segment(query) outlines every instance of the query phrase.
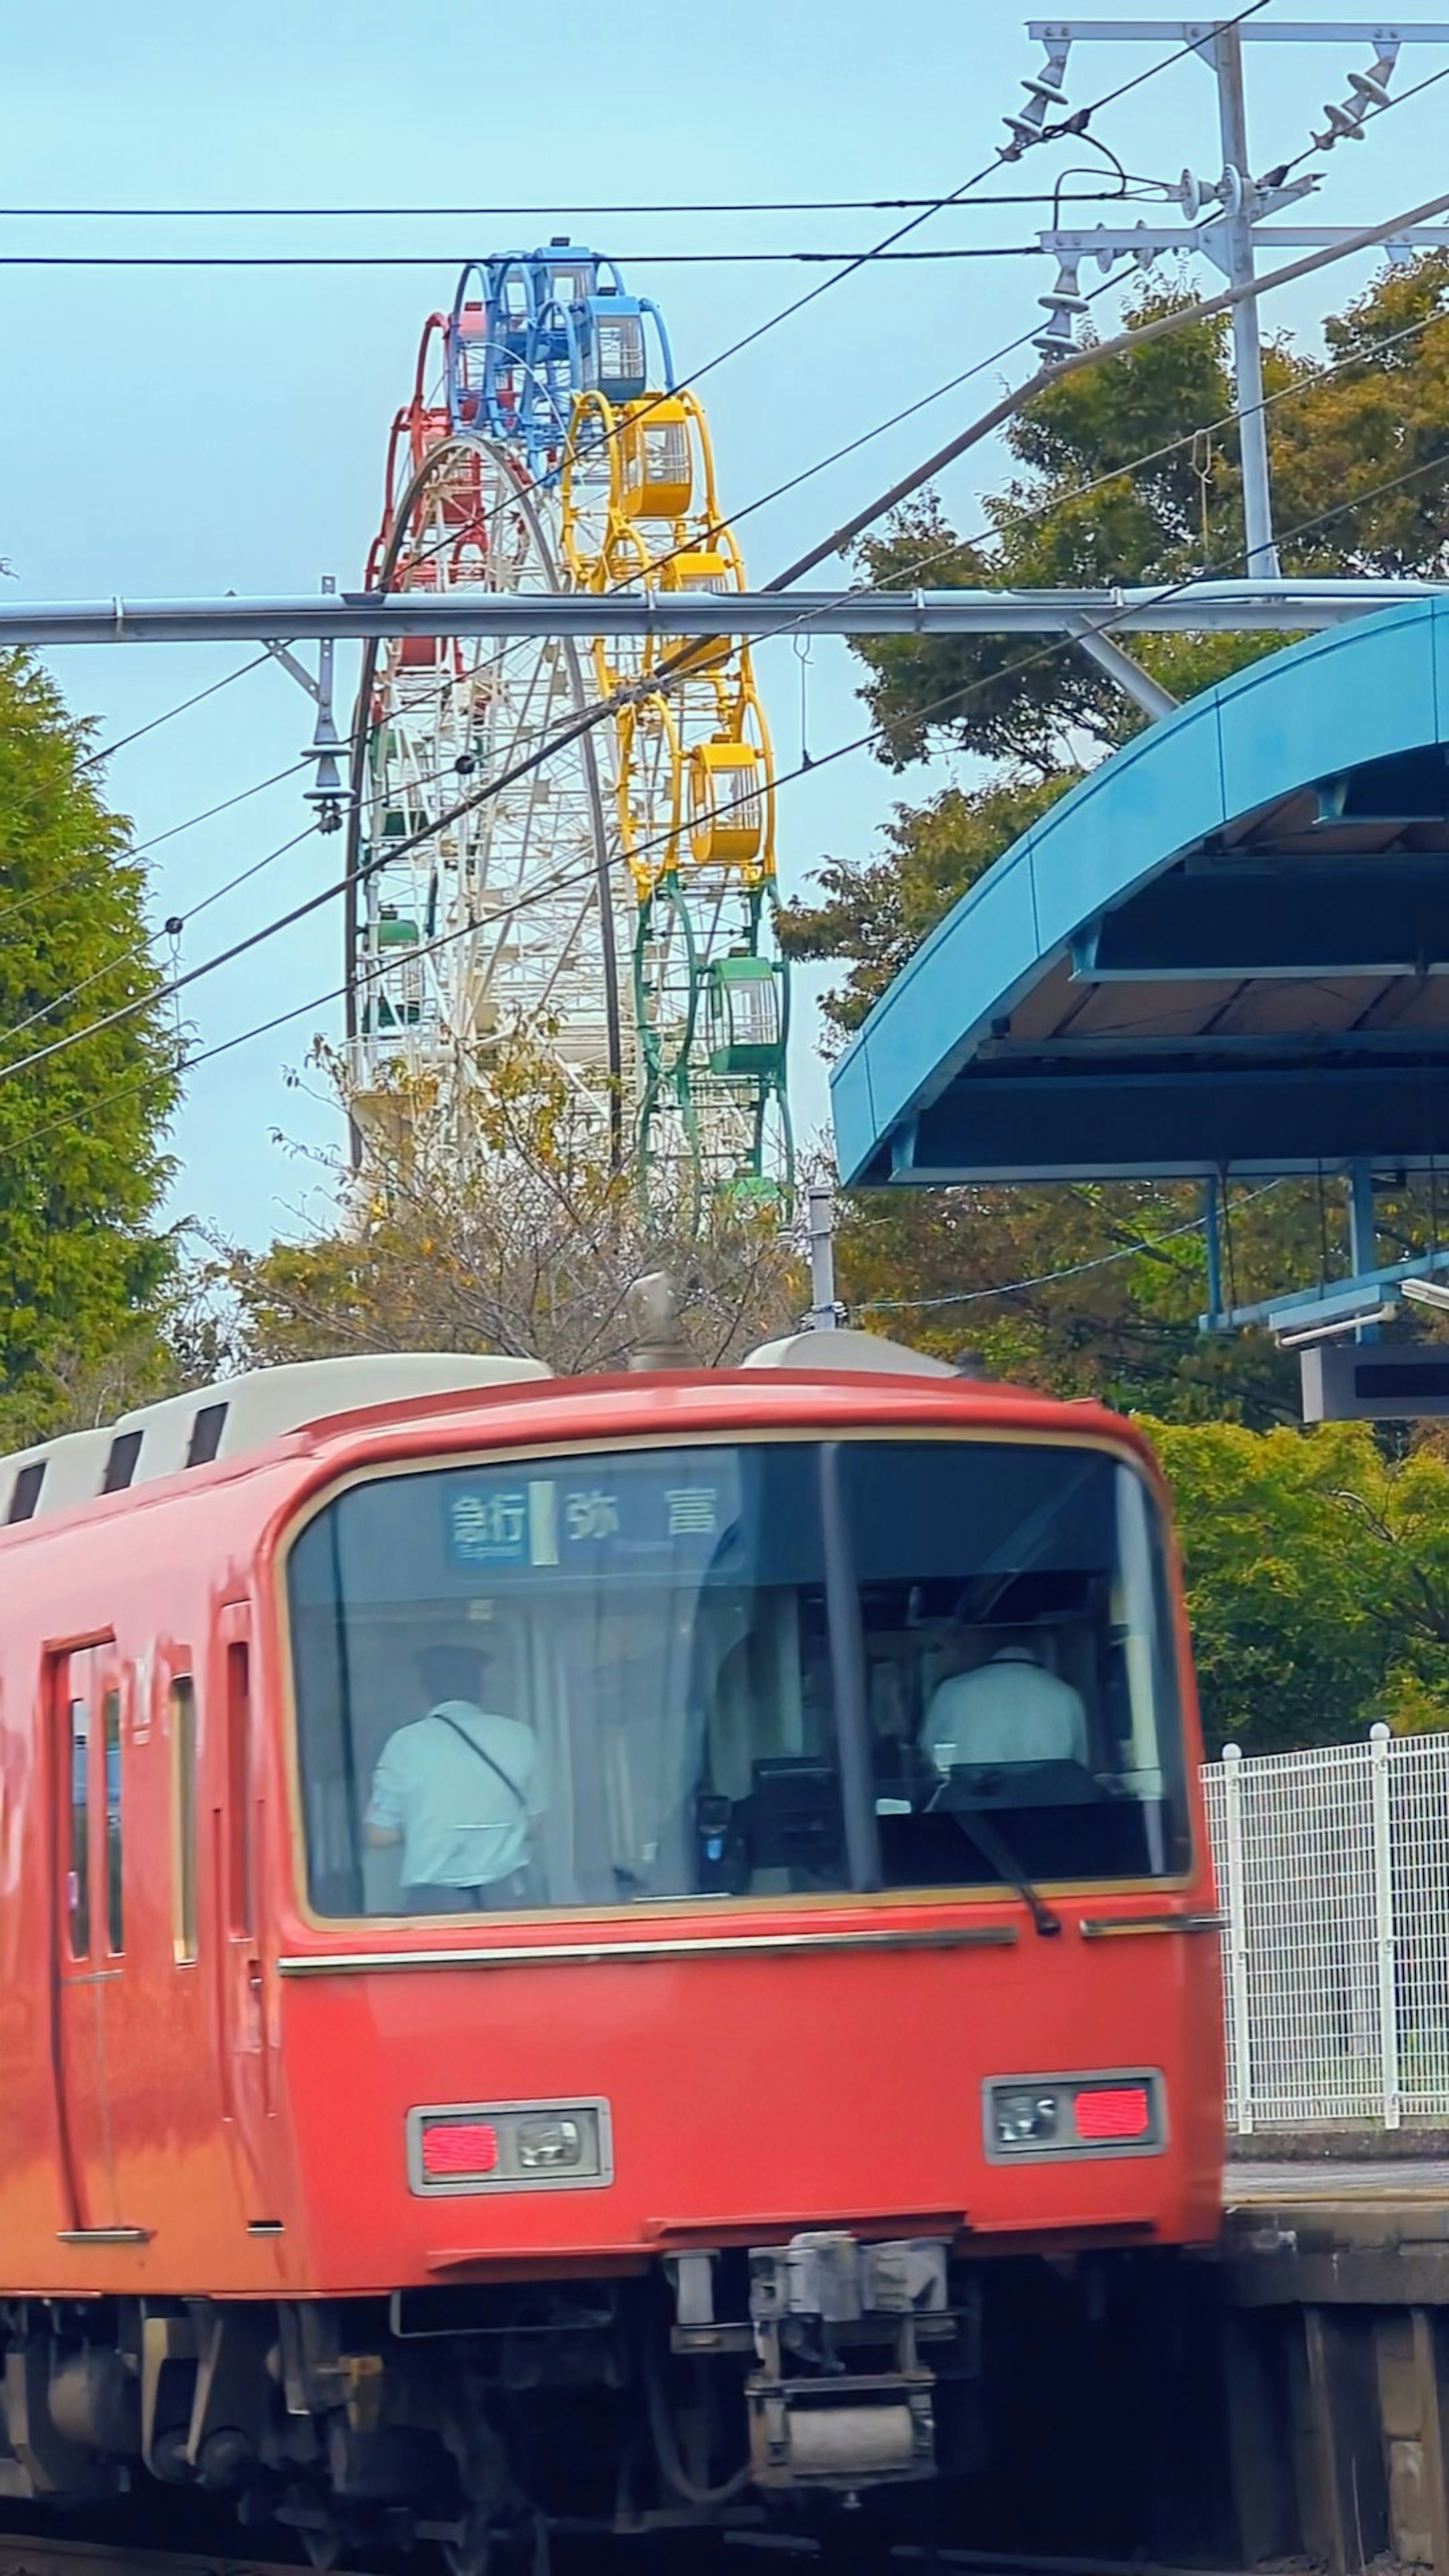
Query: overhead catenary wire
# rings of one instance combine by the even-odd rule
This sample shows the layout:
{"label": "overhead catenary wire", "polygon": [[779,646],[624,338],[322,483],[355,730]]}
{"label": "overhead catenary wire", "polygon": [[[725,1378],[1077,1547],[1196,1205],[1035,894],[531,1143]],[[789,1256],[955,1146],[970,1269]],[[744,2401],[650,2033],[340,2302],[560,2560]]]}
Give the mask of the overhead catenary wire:
{"label": "overhead catenary wire", "polygon": [[[0,206],[0,220],[95,220],[99,221],[260,220],[329,221],[421,219],[487,221],[647,217],[735,216],[912,211],[938,206],[940,196],[919,195],[835,199],[628,202],[585,205],[534,204],[517,206],[421,205],[325,206],[190,205],[170,207],[101,205]],[[999,193],[974,200],[975,206],[1049,205],[1057,201],[1054,191]],[[1116,197],[1118,190],[1080,191],[1080,202],[1099,202]]]}
{"label": "overhead catenary wire", "polygon": [[[1393,93],[1365,116],[1358,130],[1360,136],[1384,115],[1407,104],[1449,76],[1449,65],[1445,65],[1404,91]],[[1318,156],[1325,147],[1316,140],[1272,174],[1272,183],[1278,185],[1304,163]]]}
{"label": "overhead catenary wire", "polygon": [[1449,191],[1382,223],[1367,227],[1274,270],[1121,331],[1109,339],[1048,362],[920,464],[859,510],[827,539],[807,551],[764,587],[768,590],[784,590],[833,555],[843,553],[865,530],[1024,409],[1040,392],[1088,368],[1147,345],[1189,322],[1201,322],[1300,280],[1366,249],[1378,247],[1396,234],[1449,211]]}
{"label": "overhead catenary wire", "polygon": [[[0,270],[274,271],[435,269],[448,254],[435,248],[409,252],[228,252],[160,253],[120,251],[0,251]],[[654,251],[630,247],[620,249],[619,258],[639,267],[811,264],[847,263],[852,270],[867,264],[1040,258],[1040,243],[917,246],[909,249],[809,247],[683,251]],[[467,254],[454,252],[453,259],[466,259]]]}
{"label": "overhead catenary wire", "polygon": [[[1210,1221],[1206,1213],[1150,1237],[1142,1236],[1108,1252],[1046,1272],[977,1289],[930,1296],[853,1301],[852,1311],[858,1314],[870,1313],[934,1311],[949,1307],[969,1305],[1082,1276],[1145,1252],[1153,1252],[1176,1240],[1203,1231]],[[1240,1209],[1284,1186],[1282,1175],[1255,1188],[1239,1201]]]}
{"label": "overhead catenary wire", "polygon": [[[68,1033],[0,1068],[0,1082],[38,1065],[75,1044],[184,991],[195,982],[226,965],[315,912],[382,867],[392,865],[411,848],[422,845],[451,824],[551,757],[612,708],[607,699],[551,742],[546,743],[497,780],[493,780],[360,869],[313,893],[285,914],[254,931],[211,960],[202,961],[81,1030]],[[1285,543],[1412,481],[1449,462],[1448,449],[1334,505],[1281,534]],[[998,685],[1018,670],[1023,671],[1076,646],[1075,636],[1057,638],[983,681],[946,694],[941,704],[959,703],[979,688]],[[889,726],[873,728],[776,780],[777,785],[824,766],[890,731]],[[1221,574],[1238,557],[1231,557],[1215,566],[1193,571],[1158,590],[1158,597],[1165,600],[1191,590],[1197,581]],[[450,932],[412,952],[418,960],[447,945],[452,938],[472,932],[471,921],[459,932]],[[536,899],[593,877],[592,863],[587,867],[551,884]],[[346,985],[301,1008],[315,1008],[347,991]],[[1114,619],[1101,620],[1098,632],[1109,631]],[[645,840],[635,855],[644,855],[653,844]],[[801,624],[807,623],[811,611],[802,611]],[[351,979],[354,986],[366,979],[360,975]],[[654,838],[668,842],[670,832]]]}
{"label": "overhead catenary wire", "polygon": [[[496,780],[352,876],[339,878],[217,955],[164,981],[136,999],[0,1068],[0,1083],[33,1069],[77,1045],[168,1000],[319,910],[379,867],[392,864],[401,851],[431,839],[466,811],[502,789]],[[1397,475],[1334,504],[1282,534],[1285,543],[1449,463],[1449,447]],[[1060,636],[977,682],[945,692],[923,712],[956,705],[1010,677],[1075,648],[1077,637]],[[776,786],[788,784],[888,737],[890,724],[878,724],[777,776]],[[594,878],[594,862],[545,880],[498,910],[499,920]],[[1241,557],[1242,550],[1158,588],[1157,597],[1164,600],[1189,592],[1200,580],[1219,577]],[[409,951],[414,962],[440,952],[458,938],[473,935],[475,924],[470,920]],[[347,982],[307,1001],[274,1026],[343,997],[350,986]],[[670,828],[639,842],[635,855],[642,856],[674,838]],[[381,963],[349,979],[355,989],[390,969]],[[753,790],[718,807],[721,816],[752,802]],[[529,768],[558,750],[556,744],[533,756]],[[1107,618],[1097,631],[1109,631],[1115,620]]]}
{"label": "overhead catenary wire", "polygon": [[[498,780],[489,781],[484,789],[462,800],[447,813],[435,819],[420,832],[385,854],[384,858],[371,862],[366,870],[360,870],[315,894],[271,925],[264,925],[216,959],[205,961],[138,1002],[120,1007],[120,1011],[91,1026],[90,1030],[71,1033],[1,1069],[0,1078],[22,1071],[103,1028],[115,1024],[116,1018],[130,1016],[135,1010],[146,1008],[152,1000],[178,993],[202,975],[215,971],[267,938],[286,928],[362,880],[376,866],[393,863],[411,847],[419,845],[486,800],[560,750],[617,708],[618,699],[606,699],[581,718],[562,728],[553,742],[546,743]],[[1145,339],[1161,336],[1164,331],[1183,326],[1186,321],[1205,318],[1212,309],[1221,309],[1236,298],[1236,291],[1230,289],[1225,297],[1209,299],[1209,303],[1188,305],[1097,346],[1093,349],[1076,353],[1076,357],[1054,368],[1044,370],[1010,401],[1015,409],[1046,383],[1055,381],[1070,367],[1093,363],[1120,352],[1124,346],[1138,345]],[[1389,233],[1418,217],[1399,217],[1393,224],[1355,235],[1306,262],[1300,262],[1257,282],[1256,291],[1267,291],[1271,286],[1286,282],[1289,276],[1325,265],[1331,258],[1348,256],[1352,251],[1383,239]],[[1430,470],[1435,460],[1431,460],[1361,498],[1375,498],[1380,490],[1396,488],[1419,472]],[[803,564],[792,568],[766,587],[782,588],[804,568]],[[1046,649],[1053,652],[1070,647],[1076,639],[1064,637]],[[665,673],[654,674],[650,694],[655,694]],[[875,510],[865,515],[861,524],[867,524],[879,511]],[[1440,203],[1449,204],[1447,198],[1436,202],[1429,211],[1438,211]],[[1331,518],[1336,512],[1320,513],[1320,519]],[[824,762],[839,754],[823,755]],[[820,760],[809,765],[816,767],[823,765]],[[835,551],[833,544],[822,551]],[[819,553],[811,561],[821,560]],[[1039,654],[1028,658],[1040,660]],[[687,654],[678,659],[688,660]],[[888,500],[885,506],[894,505]]]}
{"label": "overhead catenary wire", "polygon": [[[1240,287],[1230,287],[1217,297],[1190,302],[1044,367],[916,469],[859,512],[841,529],[764,584],[768,592],[787,590],[802,574],[842,551],[880,517],[912,495],[932,475],[1027,406],[1040,393],[1069,375],[1129,352],[1246,299],[1267,292],[1380,243],[1424,215],[1449,208],[1449,194],[1380,226],[1367,228]],[[570,742],[617,710],[617,696],[603,700],[563,731],[561,742]],[[655,687],[689,665],[692,655],[687,645],[663,661],[654,677]],[[507,784],[532,765],[531,761],[507,774]],[[1105,631],[1110,621],[1100,621],[1098,631]]]}
{"label": "overhead catenary wire", "polygon": [[83,770],[103,762],[224,690],[271,659],[271,653],[265,651],[115,741],[89,751],[78,760],[77,767]]}
{"label": "overhead catenary wire", "polygon": [[[916,232],[934,216],[959,205],[1004,162],[1019,159],[1024,151],[1066,133],[1080,137],[1097,109],[1195,54],[1196,46],[1189,42],[1134,77],[1132,81],[1077,110],[1065,126],[998,148],[991,160],[948,195],[930,201],[876,244],[740,335],[676,383],[669,394],[652,394],[630,409],[628,424],[632,431],[657,405],[697,386],[705,378],[793,318]],[[1268,5],[1268,0],[1248,0],[1248,5],[1221,24],[1236,27]],[[487,512],[478,526],[480,535],[511,504],[512,496]],[[523,495],[539,489],[539,478],[527,478],[519,487]],[[600,446],[617,440],[625,424],[617,422]]]}
{"label": "overhead catenary wire", "polygon": [[[350,986],[344,982],[310,998],[188,1056],[182,1057],[173,1068],[175,1078],[289,1025],[344,997]],[[1413,479],[1414,475],[1449,460],[1449,447],[1443,457],[1423,461],[1419,467],[1391,480],[1390,484],[1372,487],[1368,492],[1351,496],[1284,533],[1285,541],[1363,505],[1383,490]],[[878,725],[781,775],[775,784],[788,784],[886,737],[889,727]],[[591,881],[594,872],[591,862],[564,879],[557,878],[526,891],[498,911],[497,919],[511,918],[572,885]],[[79,1132],[79,1122],[67,1113],[9,1137],[12,1151],[19,1150],[63,1132]],[[1061,637],[1021,659],[1007,669],[1026,668],[1072,648],[1076,638]],[[992,680],[969,685],[967,689],[947,691],[924,712],[931,713],[936,708],[960,704],[964,698],[997,681],[1002,675],[997,673]],[[434,953],[458,938],[471,935],[473,926],[469,921],[445,933],[413,953],[419,957]],[[1223,562],[1164,587],[1164,597],[1191,588],[1195,580],[1215,576],[1224,570]],[[351,980],[353,987],[370,985],[389,969],[380,961]],[[164,987],[151,991],[135,1009],[149,1008],[172,996]],[[122,1096],[141,1087],[150,1075],[144,1075],[115,1087]],[[0,1080],[25,1068],[25,1062],[0,1069]],[[114,1025],[117,1018],[135,1013],[111,1014],[101,1026]],[[98,1030],[76,1032],[69,1044]],[[1010,1293],[1010,1286],[1024,1283],[1007,1283],[999,1293]],[[1241,550],[1228,563],[1241,560]],[[61,1050],[54,1048],[44,1051],[51,1055]],[[1136,1247],[1118,1247],[1124,1253]],[[440,820],[432,829],[444,828]],[[919,1301],[909,1300],[902,1303],[913,1305]],[[731,810],[729,806],[720,809],[723,813]],[[748,799],[731,800],[742,804]],[[668,839],[667,833],[655,839]],[[1264,1187],[1277,1187],[1276,1181]]]}

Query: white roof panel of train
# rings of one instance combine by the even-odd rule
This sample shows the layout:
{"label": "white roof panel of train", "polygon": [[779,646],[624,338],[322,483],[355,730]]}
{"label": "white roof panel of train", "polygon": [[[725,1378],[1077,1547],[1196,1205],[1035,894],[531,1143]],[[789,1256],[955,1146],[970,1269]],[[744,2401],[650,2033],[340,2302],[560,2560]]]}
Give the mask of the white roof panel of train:
{"label": "white roof panel of train", "polygon": [[251,1373],[133,1410],[108,1426],[71,1434],[0,1459],[0,1523],[46,1517],[115,1490],[158,1480],[192,1466],[256,1451],[278,1436],[329,1416],[365,1407],[543,1379],[551,1374],[539,1361],[478,1354],[405,1352],[318,1359]]}

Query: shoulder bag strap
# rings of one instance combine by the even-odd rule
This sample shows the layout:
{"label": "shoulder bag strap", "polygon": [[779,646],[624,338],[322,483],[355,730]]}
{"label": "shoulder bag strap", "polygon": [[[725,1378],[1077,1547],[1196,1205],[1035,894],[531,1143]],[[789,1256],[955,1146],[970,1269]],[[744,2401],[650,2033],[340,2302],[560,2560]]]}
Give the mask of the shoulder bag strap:
{"label": "shoulder bag strap", "polygon": [[429,1714],[434,1721],[442,1723],[462,1741],[472,1753],[492,1771],[508,1790],[522,1811],[527,1811],[527,1800],[518,1785],[496,1760],[461,1726],[441,1709],[434,1709]]}

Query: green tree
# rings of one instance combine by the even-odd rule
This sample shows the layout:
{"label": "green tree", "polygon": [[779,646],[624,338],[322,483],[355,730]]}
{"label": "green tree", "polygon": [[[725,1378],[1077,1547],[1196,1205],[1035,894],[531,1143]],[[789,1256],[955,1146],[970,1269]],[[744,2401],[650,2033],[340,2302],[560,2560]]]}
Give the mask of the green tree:
{"label": "green tree", "polygon": [[1429,1447],[1389,1461],[1364,1425],[1324,1425],[1309,1433],[1285,1427],[1260,1435],[1229,1422],[1188,1426],[1148,1423],[1174,1492],[1208,1750],[1232,1739],[1252,1754],[1360,1738],[1380,1718],[1401,1731],[1449,1728],[1449,1464]]}
{"label": "green tree", "polygon": [[[143,916],[144,870],[128,856],[128,826],[105,808],[92,764],[91,728],[69,716],[51,680],[26,656],[0,656],[0,1437],[14,1445],[64,1424],[99,1383],[119,1375],[130,1392],[163,1363],[154,1304],[170,1269],[170,1249],[153,1224],[169,1170],[161,1141],[178,1092],[174,1042],[157,1008],[145,1001],[156,985]],[[4,1069],[33,1050],[138,1000],[145,1006],[115,1027],[7,1080]]]}
{"label": "green tree", "polygon": [[[862,1307],[893,1299],[899,1328],[940,1348],[973,1342],[1001,1372],[1187,1419],[1222,1410],[1259,1425],[1297,1416],[1297,1369],[1261,1336],[1208,1342],[1196,1329],[1208,1296],[1191,1190],[978,1190],[859,1201],[843,1214],[842,1293]],[[837,1042],[858,1025],[901,963],[1031,821],[1146,719],[1081,653],[1032,639],[964,635],[860,639],[864,700],[883,733],[880,757],[898,771],[947,749],[981,765],[975,782],[895,810],[878,852],[825,858],[813,897],[785,908],[781,934],[792,953],[844,968],[823,1009]],[[860,567],[873,583],[1027,587],[1172,580],[1242,568],[1242,500],[1225,319],[1190,323],[1157,343],[1051,385],[1006,435],[1015,471],[985,508],[985,536],[961,539],[928,494],[860,548]],[[1449,553],[1449,255],[1435,254],[1385,275],[1325,328],[1325,359],[1269,346],[1270,442],[1285,571],[1443,571]],[[1248,1302],[1339,1263],[1346,1228],[1342,1188],[1335,1182],[1240,1195],[1228,1246],[1230,1303]],[[1274,636],[1133,637],[1132,652],[1180,697],[1277,648]],[[1384,1214],[1391,1240],[1407,1253],[1437,1235],[1436,1212],[1412,1189]],[[1148,291],[1133,319],[1186,301]]]}

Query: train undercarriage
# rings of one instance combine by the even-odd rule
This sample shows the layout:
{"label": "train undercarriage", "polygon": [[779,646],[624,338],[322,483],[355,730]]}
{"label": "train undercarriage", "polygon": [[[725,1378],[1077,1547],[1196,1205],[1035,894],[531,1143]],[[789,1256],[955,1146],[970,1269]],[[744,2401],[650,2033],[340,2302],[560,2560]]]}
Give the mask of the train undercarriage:
{"label": "train undercarriage", "polygon": [[1220,2517],[1222,2443],[1213,2266],[1145,2248],[949,2261],[939,2240],[867,2244],[841,2233],[814,2233],[775,2248],[681,2252],[640,2277],[422,2288],[355,2301],[15,2300],[0,2305],[0,2498],[62,2511],[163,2503],[178,2535],[229,2500],[249,2534],[321,2567],[400,2560],[425,2547],[456,2576],[484,2576],[550,2529],[624,2534],[679,2529],[827,2531],[848,2516],[860,2531],[949,2534],[977,2545],[1167,2554]]}

